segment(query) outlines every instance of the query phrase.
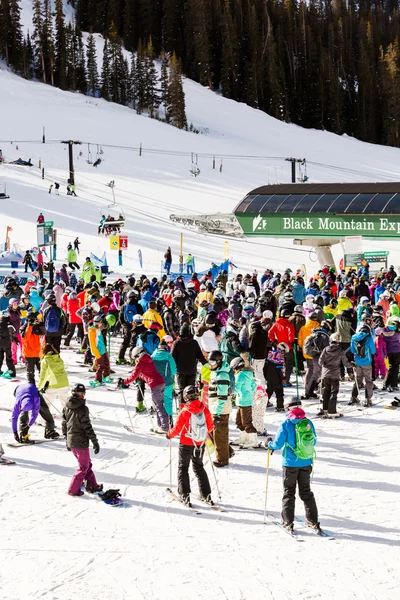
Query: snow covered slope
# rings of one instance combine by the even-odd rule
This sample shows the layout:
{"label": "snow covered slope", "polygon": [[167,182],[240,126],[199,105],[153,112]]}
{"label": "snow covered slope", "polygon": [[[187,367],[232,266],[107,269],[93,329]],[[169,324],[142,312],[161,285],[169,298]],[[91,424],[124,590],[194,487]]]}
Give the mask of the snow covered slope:
{"label": "snow covered slope", "polygon": [[[43,209],[46,219],[54,221],[60,235],[59,246],[62,251],[72,236],[80,234],[84,251],[102,252],[110,242],[97,237],[96,225],[103,210],[111,200],[111,191],[105,184],[115,179],[117,201],[126,213],[130,246],[125,262],[127,269],[138,271],[137,250],[142,249],[145,270],[158,272],[165,247],[171,244],[175,261],[178,257],[179,229],[169,222],[170,213],[230,212],[244,194],[258,185],[289,179],[291,166],[283,160],[285,156],[303,156],[312,161],[367,174],[367,180],[397,179],[398,175],[399,153],[397,149],[375,146],[344,137],[285,124],[247,106],[225,99],[190,81],[185,81],[188,121],[206,134],[194,135],[136,114],[130,109],[103,101],[61,91],[38,83],[26,81],[0,69],[0,109],[3,116],[0,145],[7,160],[31,158],[35,166],[30,169],[7,164],[0,167],[0,179],[6,180],[11,199],[0,204],[3,224],[13,226],[13,239],[33,246],[36,238],[35,223],[38,212]],[[271,240],[267,242],[230,241],[233,262],[246,269],[271,267],[276,269],[306,264],[310,272],[315,267],[306,250],[292,247],[290,241]],[[197,257],[197,268],[207,268],[211,260],[222,261],[224,240],[186,232],[184,239],[184,253],[191,252]],[[60,141],[65,139],[81,140],[84,145],[74,148],[78,199],[64,196],[68,175],[68,150]],[[360,174],[313,165],[308,172],[312,181],[361,180]],[[97,170],[87,163],[89,143],[93,161],[101,146],[103,162]],[[191,153],[199,155],[198,162],[201,173],[196,179],[190,175]],[[58,198],[47,193],[49,182],[61,182],[63,195]],[[39,159],[45,169],[45,181],[40,178]],[[47,144],[42,144],[42,126],[46,128]],[[282,157],[277,159],[258,159],[251,156]],[[395,254],[390,256],[396,265],[400,258]],[[395,249],[395,243],[387,243],[387,249]],[[369,244],[369,248],[380,247],[378,242]],[[214,171],[212,156],[217,157]],[[234,158],[235,154],[250,158]],[[144,152],[139,156],[140,143]]]}

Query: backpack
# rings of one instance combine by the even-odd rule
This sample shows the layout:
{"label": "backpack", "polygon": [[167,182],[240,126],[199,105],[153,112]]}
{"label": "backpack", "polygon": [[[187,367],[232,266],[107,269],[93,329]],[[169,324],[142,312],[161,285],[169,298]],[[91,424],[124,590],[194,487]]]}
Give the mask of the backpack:
{"label": "backpack", "polygon": [[363,339],[355,342],[356,353],[359,358],[365,358],[366,354],[366,343],[368,336],[367,334]]}
{"label": "backpack", "polygon": [[302,420],[295,424],[295,430],[296,444],[295,448],[291,448],[297,458],[306,460],[314,458],[315,454],[315,435],[311,423],[308,418],[303,418]]}
{"label": "backpack", "polygon": [[137,313],[137,310],[135,305],[130,304],[126,304],[124,307],[124,318],[127,323],[132,324],[133,318]]}
{"label": "backpack", "polygon": [[48,333],[58,333],[60,328],[60,322],[59,309],[55,307],[51,307],[47,313],[45,321],[45,328]]}
{"label": "backpack", "polygon": [[208,432],[204,410],[199,413],[191,413],[189,425],[189,429],[187,431],[186,436],[190,438],[194,442],[200,443],[205,443],[208,433]]}
{"label": "backpack", "polygon": [[305,352],[311,356],[320,355],[325,348],[329,345],[329,336],[324,332],[320,330],[316,330],[318,331],[312,333],[306,341],[305,346]]}

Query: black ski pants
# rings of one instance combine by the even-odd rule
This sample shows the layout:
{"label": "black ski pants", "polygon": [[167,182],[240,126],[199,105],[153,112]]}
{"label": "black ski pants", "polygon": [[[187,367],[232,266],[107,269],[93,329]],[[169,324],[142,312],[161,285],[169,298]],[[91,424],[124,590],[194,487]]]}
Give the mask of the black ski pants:
{"label": "black ski pants", "polygon": [[333,414],[337,412],[337,398],[339,390],[339,379],[323,378],[322,381],[322,388],[323,410],[327,410],[329,414]]}
{"label": "black ski pants", "polygon": [[184,497],[189,495],[191,491],[190,485],[189,470],[190,463],[192,463],[193,470],[198,481],[200,496],[207,499],[211,494],[211,489],[208,477],[203,464],[203,458],[206,446],[196,447],[180,444],[179,447],[178,483],[178,491],[180,495]]}
{"label": "black ski pants", "polygon": [[179,400],[182,405],[183,401],[183,391],[185,387],[191,385],[195,385],[196,379],[196,373],[190,374],[182,374],[178,373],[176,376],[177,388],[178,388]]}
{"label": "black ski pants", "polygon": [[76,329],[77,327],[77,336],[80,341],[84,338],[83,331],[83,323],[73,323],[75,324],[70,323],[67,328],[67,334],[65,339],[64,340],[64,344],[65,346],[69,346]]}
{"label": "black ski pants", "polygon": [[78,271],[80,268],[78,264],[76,263],[78,262],[69,262],[68,264],[70,269],[74,271],[75,271],[75,266]]}
{"label": "black ski pants", "polygon": [[398,376],[400,364],[400,353],[396,352],[397,353],[388,353],[389,368],[384,382],[384,386],[398,387]]}
{"label": "black ski pants", "polygon": [[282,369],[276,368],[273,364],[266,360],[264,368],[264,377],[267,382],[267,391],[268,399],[270,400],[274,392],[276,395],[277,402],[276,407],[279,408],[284,408],[284,399],[283,382]]}
{"label": "black ski pants", "polygon": [[36,385],[35,380],[35,366],[40,374],[40,361],[39,357],[26,357],[25,360],[27,375],[28,383],[35,385]]}
{"label": "black ski pants", "polygon": [[62,334],[60,333],[53,334],[51,333],[46,333],[45,338],[46,343],[52,345],[58,353],[60,353]]}
{"label": "black ski pants", "polygon": [[306,466],[304,467],[283,467],[283,486],[284,490],[282,502],[282,521],[287,524],[293,524],[295,513],[295,505],[296,487],[298,484],[299,495],[305,506],[306,520],[314,524],[318,523],[318,511],[314,495],[310,487],[310,479],[312,471],[312,466]]}
{"label": "black ski pants", "polygon": [[121,344],[118,357],[119,360],[124,360],[125,358],[125,354],[130,344],[132,332],[132,326],[130,325],[126,324],[122,325],[122,334],[123,338]]}
{"label": "black ski pants", "polygon": [[16,373],[15,368],[12,357],[12,352],[11,345],[10,343],[10,347],[0,347],[0,370],[2,370],[3,363],[4,359],[5,359],[8,371],[10,371],[15,376]]}
{"label": "black ski pants", "polygon": [[[54,419],[52,415],[46,402],[40,393],[40,409],[39,413],[45,422],[45,427],[46,431],[51,431],[55,429],[55,424]],[[22,411],[20,414],[19,429],[21,436],[26,436],[29,431],[29,418],[30,420],[29,412]]]}
{"label": "black ski pants", "polygon": [[292,374],[293,370],[294,362],[294,351],[292,350],[288,350],[290,351],[285,354],[285,382],[288,383],[290,382],[290,378]]}

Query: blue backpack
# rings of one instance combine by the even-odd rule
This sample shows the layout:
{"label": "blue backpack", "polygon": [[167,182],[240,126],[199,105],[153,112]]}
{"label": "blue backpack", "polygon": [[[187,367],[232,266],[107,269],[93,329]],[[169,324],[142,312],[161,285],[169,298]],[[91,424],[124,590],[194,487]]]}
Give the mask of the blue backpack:
{"label": "blue backpack", "polygon": [[58,333],[60,328],[60,322],[59,309],[53,306],[47,313],[45,321],[45,328],[48,333]]}
{"label": "blue backpack", "polygon": [[137,313],[137,310],[135,305],[130,304],[126,304],[124,307],[124,318],[127,323],[132,324],[133,318]]}

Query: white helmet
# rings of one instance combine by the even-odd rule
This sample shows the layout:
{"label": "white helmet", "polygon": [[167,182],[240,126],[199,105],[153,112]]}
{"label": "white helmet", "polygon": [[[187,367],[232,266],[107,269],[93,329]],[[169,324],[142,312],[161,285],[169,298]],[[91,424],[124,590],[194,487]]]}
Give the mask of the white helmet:
{"label": "white helmet", "polygon": [[132,321],[136,323],[142,323],[143,319],[142,315],[138,314],[137,314],[133,316]]}

